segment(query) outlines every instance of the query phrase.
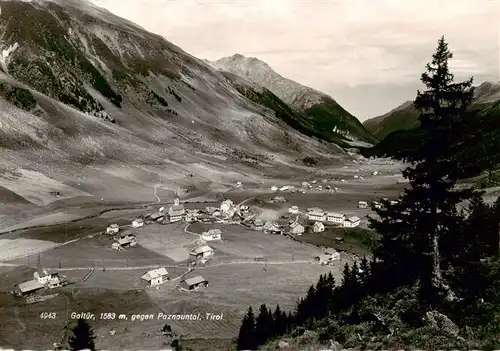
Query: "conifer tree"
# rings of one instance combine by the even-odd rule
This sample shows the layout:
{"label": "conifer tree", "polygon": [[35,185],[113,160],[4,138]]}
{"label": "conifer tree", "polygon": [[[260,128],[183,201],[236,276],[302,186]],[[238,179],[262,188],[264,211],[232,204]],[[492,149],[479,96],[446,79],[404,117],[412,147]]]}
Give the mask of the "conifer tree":
{"label": "conifer tree", "polygon": [[78,319],[76,326],[72,330],[73,335],[70,336],[68,341],[70,349],[74,351],[87,350],[95,351],[95,336],[91,327],[88,322],[84,319]]}
{"label": "conifer tree", "polygon": [[253,311],[251,306],[250,306],[247,313],[244,318],[240,327],[240,328],[237,340],[237,350],[252,350],[256,348],[255,335],[255,319]]}
{"label": "conifer tree", "polygon": [[274,334],[273,336],[283,335],[286,331],[287,317],[285,312],[281,310],[279,305],[277,305],[275,310],[273,314],[274,326],[273,331],[274,329]]}
{"label": "conifer tree", "polygon": [[316,290],[314,286],[315,285],[311,285],[309,289],[305,298],[300,299],[297,305],[296,310],[295,320],[298,325],[302,325],[314,316],[314,301],[316,297]]}
{"label": "conifer tree", "polygon": [[454,189],[458,179],[464,174],[466,166],[456,158],[457,151],[466,137],[462,132],[463,124],[473,97],[472,78],[463,83],[454,83],[454,77],[448,66],[448,61],[453,57],[443,36],[439,41],[437,49],[421,78],[427,90],[418,92],[414,105],[419,112],[421,128],[424,132],[424,137],[420,144],[410,150],[404,148],[394,157],[410,164],[403,172],[403,176],[409,180],[409,187],[396,206],[383,203],[383,209],[375,209],[382,220],[370,219],[371,228],[383,235],[381,244],[375,252],[376,258],[384,263],[386,270],[383,275],[388,279],[395,279],[395,284],[405,284],[419,279],[422,298],[431,304],[445,297],[452,299],[453,295],[442,276],[440,248],[440,237],[445,234],[456,221],[460,222],[462,218],[457,208],[458,204],[471,196],[471,191],[467,189],[458,191]]}
{"label": "conifer tree", "polygon": [[259,309],[259,314],[256,319],[255,328],[255,341],[257,346],[261,346],[270,338],[273,333],[272,332],[273,325],[274,323],[272,314],[270,314],[268,309],[266,305],[262,304]]}

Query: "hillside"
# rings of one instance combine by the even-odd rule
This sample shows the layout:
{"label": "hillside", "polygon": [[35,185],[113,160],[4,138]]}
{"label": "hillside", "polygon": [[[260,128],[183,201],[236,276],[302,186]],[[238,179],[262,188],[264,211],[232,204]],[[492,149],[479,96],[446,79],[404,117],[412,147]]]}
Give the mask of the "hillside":
{"label": "hillside", "polygon": [[[375,135],[380,140],[384,139],[393,132],[413,129],[419,126],[418,117],[418,112],[413,106],[413,101],[407,101],[398,107],[383,115],[366,120],[363,124],[367,130]],[[497,83],[485,82],[475,88],[474,102],[472,108],[475,109],[482,109],[490,105],[495,102],[500,100],[500,82]]]}
{"label": "hillside", "polygon": [[[135,198],[130,188],[149,188],[167,178],[169,189],[195,182],[230,182],[245,175],[258,174],[275,165],[273,154],[282,154],[280,165],[294,167],[294,160],[303,153],[326,158],[344,153],[337,145],[318,142],[287,126],[270,111],[254,103],[239,93],[225,77],[204,62],[188,54],[163,38],[86,1],[0,1],[1,53],[0,68],[0,144],[2,156],[2,171],[28,169],[47,175],[52,179],[82,189],[86,195]],[[113,187],[120,184],[129,190],[113,191]],[[294,150],[293,145],[301,145],[300,154]],[[1,173],[0,188],[6,184]],[[76,180],[75,174],[81,174],[80,181]]]}
{"label": "hillside", "polygon": [[405,130],[412,129],[418,126],[417,118],[418,114],[417,110],[413,106],[413,101],[407,101],[396,108],[385,114],[365,121],[363,124],[367,130],[380,140],[382,140],[389,134],[395,130]]}
{"label": "hillside", "polygon": [[[324,135],[317,130],[316,126],[306,114],[287,104],[269,90],[249,81],[248,79],[226,71],[220,71],[234,86],[241,94],[257,104],[272,110],[276,117],[283,121],[291,127],[307,136],[314,137],[320,139],[325,139]],[[340,133],[336,135],[332,133],[329,140],[342,147],[351,147]]]}
{"label": "hillside", "polygon": [[[266,63],[256,58],[236,54],[230,57],[225,57],[211,63],[214,68],[241,76],[267,89],[287,104],[302,112],[307,116],[314,127],[314,131],[324,139],[338,142],[339,137],[347,142],[352,141],[376,142],[375,138],[365,129],[358,119],[350,114],[331,97],[321,92],[286,78],[277,73]],[[301,123],[305,129],[310,127]]]}

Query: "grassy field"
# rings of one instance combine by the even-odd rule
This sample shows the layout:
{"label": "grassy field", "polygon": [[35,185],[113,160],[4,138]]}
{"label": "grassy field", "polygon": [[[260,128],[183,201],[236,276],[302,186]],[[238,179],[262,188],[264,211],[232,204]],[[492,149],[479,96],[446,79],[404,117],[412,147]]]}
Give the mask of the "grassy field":
{"label": "grassy field", "polygon": [[[332,247],[339,251],[344,251],[359,255],[370,254],[377,243],[378,237],[372,230],[356,227],[358,228],[327,227],[323,233],[305,233],[304,235],[295,237],[297,241],[310,244],[317,246]],[[336,238],[342,238],[343,242],[338,241]]]}

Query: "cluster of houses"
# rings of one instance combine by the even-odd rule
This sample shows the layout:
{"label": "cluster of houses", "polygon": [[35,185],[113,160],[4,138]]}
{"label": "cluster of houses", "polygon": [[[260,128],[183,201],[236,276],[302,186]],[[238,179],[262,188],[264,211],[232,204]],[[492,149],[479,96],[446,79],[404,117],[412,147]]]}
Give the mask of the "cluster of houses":
{"label": "cluster of houses", "polygon": [[[323,191],[337,192],[340,190],[336,187],[333,187],[329,185],[323,185],[317,184],[316,179],[311,182],[304,181],[301,183],[301,187],[297,188],[292,185],[287,185],[279,187],[275,185],[271,187],[271,191],[275,192],[279,191],[283,192],[288,191],[292,193],[305,193],[306,189],[310,190]],[[325,179],[322,183],[326,183],[329,181]]]}
{"label": "cluster of houses", "polygon": [[63,286],[68,284],[67,278],[63,276],[58,273],[50,273],[39,265],[38,269],[33,274],[33,279],[16,285],[14,287],[13,293],[18,296],[24,296],[46,288],[51,289]]}
{"label": "cluster of houses", "polygon": [[[158,287],[163,284],[170,280],[169,274],[166,267],[160,267],[155,269],[150,270],[141,276],[141,282],[145,285],[149,287]],[[202,287],[206,287],[209,285],[208,281],[201,276],[196,276],[194,277],[182,279],[179,286],[185,290],[196,290]]]}
{"label": "cluster of houses", "polygon": [[[328,212],[323,210],[319,208],[311,208],[307,210],[307,219],[313,221],[320,222],[321,224],[325,222],[333,224],[341,225],[345,227],[351,228],[359,226],[361,221],[359,217],[355,216],[348,217],[344,214],[337,213],[333,212]],[[322,228],[321,227],[318,223],[318,228]]]}

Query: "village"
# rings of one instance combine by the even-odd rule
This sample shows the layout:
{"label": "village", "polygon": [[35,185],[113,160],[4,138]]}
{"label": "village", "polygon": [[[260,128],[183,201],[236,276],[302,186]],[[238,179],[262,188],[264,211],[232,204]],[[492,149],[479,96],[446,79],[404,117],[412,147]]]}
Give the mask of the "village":
{"label": "village", "polygon": [[[186,208],[180,201],[179,197],[175,197],[173,204],[159,207],[156,212],[145,213],[131,220],[130,224],[121,226],[116,223],[110,223],[101,234],[109,238],[111,250],[123,251],[123,255],[141,244],[137,234],[147,226],[155,224],[165,226],[183,222],[188,225],[195,223],[220,226],[237,225],[268,235],[280,235],[292,240],[306,233],[322,233],[328,228],[356,228],[367,222],[356,215],[347,215],[314,207],[302,209],[297,205],[289,204],[285,198],[286,194],[313,192],[327,192],[335,194],[341,191],[338,187],[328,185],[322,186],[319,181],[313,180],[309,182],[303,181],[299,188],[292,185],[270,186],[271,193],[283,193],[266,200],[270,204],[280,204],[282,209],[278,218],[271,220],[260,219],[261,207],[243,204],[253,198],[247,199],[238,204],[228,199],[222,201],[218,207],[210,206],[199,209]],[[214,257],[216,250],[210,246],[212,242],[224,242],[221,228],[211,228],[199,234],[186,262],[189,274],[196,267],[209,264]],[[33,280],[16,284],[13,291],[18,296],[26,296],[45,288],[51,289],[68,284],[68,280],[57,273],[49,273],[39,264]],[[147,286],[156,287],[170,280],[167,268],[160,266],[144,273],[138,278]],[[331,247],[324,247],[319,255],[310,257],[311,261],[323,265],[333,265],[340,257],[340,253]],[[194,276],[187,278],[183,276],[177,288],[184,291],[195,290],[209,285],[207,280],[200,276]],[[369,211],[370,208],[380,208],[381,204],[375,200],[370,202],[359,200],[356,209]],[[255,256],[255,262],[266,261],[262,256]],[[235,189],[243,188],[243,182],[236,182]],[[337,182],[346,183],[345,178],[339,178]],[[359,175],[354,175],[354,179],[360,179]],[[375,171],[373,175],[379,175]],[[323,180],[323,184],[329,181]]]}

